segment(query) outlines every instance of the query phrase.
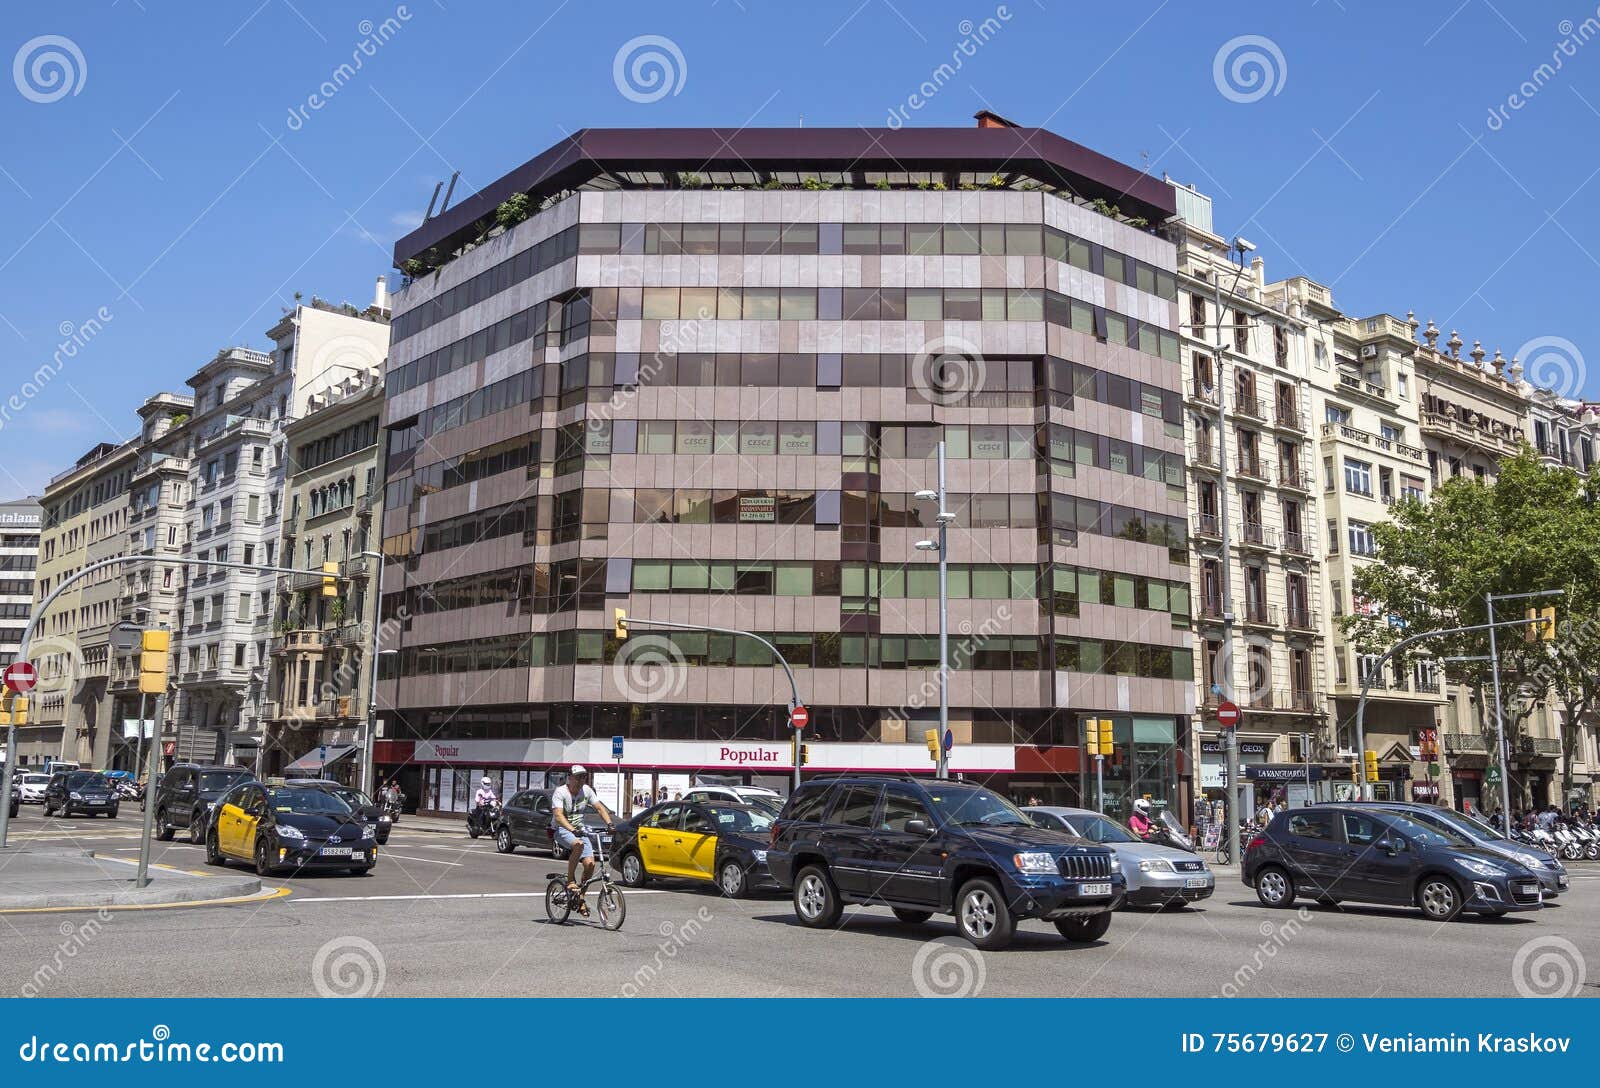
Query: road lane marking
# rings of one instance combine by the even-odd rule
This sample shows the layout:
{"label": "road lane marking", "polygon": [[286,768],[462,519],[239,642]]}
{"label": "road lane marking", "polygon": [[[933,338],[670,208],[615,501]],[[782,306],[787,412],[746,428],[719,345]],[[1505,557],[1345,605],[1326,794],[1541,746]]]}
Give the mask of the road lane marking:
{"label": "road lane marking", "polygon": [[410,861],[449,866],[460,866],[464,863],[402,855],[398,855],[388,852],[381,852],[381,857]]}
{"label": "road lane marking", "polygon": [[[545,895],[544,891],[532,892],[413,894],[293,898],[288,901],[294,904],[310,903],[373,901],[456,900],[511,898],[539,898]],[[666,889],[628,889],[625,895],[630,898],[639,895],[668,894]]]}

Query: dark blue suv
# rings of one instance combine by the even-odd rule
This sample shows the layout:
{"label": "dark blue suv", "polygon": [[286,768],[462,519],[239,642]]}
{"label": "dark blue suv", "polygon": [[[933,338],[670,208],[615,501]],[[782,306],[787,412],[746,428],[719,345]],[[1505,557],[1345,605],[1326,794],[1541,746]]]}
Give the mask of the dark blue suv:
{"label": "dark blue suv", "polygon": [[932,781],[861,775],[811,781],[794,792],[772,827],[767,863],[773,878],[792,895],[800,923],[820,929],[837,925],[846,903],[889,906],[903,923],[920,924],[936,913],[954,914],[960,934],[981,949],[1000,949],[1009,943],[1019,918],[1049,919],[1069,941],[1088,942],[1103,937],[1127,887],[1116,857],[1110,850],[1064,832],[1038,828],[1004,798],[982,786],[958,781]]}
{"label": "dark blue suv", "polygon": [[1544,905],[1539,877],[1514,859],[1482,848],[1447,826],[1416,821],[1403,812],[1347,803],[1282,811],[1248,844],[1240,875],[1267,907],[1289,907],[1298,895],[1312,897],[1327,905],[1347,901],[1419,907],[1432,921],[1449,921],[1464,911],[1497,916],[1513,911],[1534,911]]}

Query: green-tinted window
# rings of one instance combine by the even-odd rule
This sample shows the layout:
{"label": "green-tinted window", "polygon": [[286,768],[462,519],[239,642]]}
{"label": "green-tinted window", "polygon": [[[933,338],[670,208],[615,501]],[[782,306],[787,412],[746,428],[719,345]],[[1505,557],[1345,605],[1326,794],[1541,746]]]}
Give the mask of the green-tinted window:
{"label": "green-tinted window", "polygon": [[643,560],[636,560],[633,565],[633,590],[640,592],[667,592],[670,588],[670,574],[671,564],[665,561]]}
{"label": "green-tinted window", "polygon": [[776,570],[775,593],[779,596],[808,596],[812,595],[813,571],[809,565],[793,564],[780,564]]}

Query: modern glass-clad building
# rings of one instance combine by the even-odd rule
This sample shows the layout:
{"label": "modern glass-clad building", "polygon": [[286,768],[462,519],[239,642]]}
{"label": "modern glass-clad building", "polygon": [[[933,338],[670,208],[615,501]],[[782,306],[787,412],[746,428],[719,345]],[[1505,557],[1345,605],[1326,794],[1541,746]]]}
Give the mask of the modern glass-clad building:
{"label": "modern glass-clad building", "polygon": [[[1119,747],[1106,769],[1108,800],[1143,792],[1176,802],[1193,675],[1174,247],[1160,233],[1174,202],[1169,186],[1043,130],[1018,128],[986,115],[977,129],[582,130],[401,239],[394,255],[409,281],[396,296],[387,381],[383,612],[395,631],[381,662],[379,773],[399,774],[424,810],[459,809],[482,772],[519,789],[576,760],[623,773],[626,797],[706,775],[776,783],[791,767],[788,684],[760,643],[717,633],[650,631],[645,618],[760,632],[789,659],[811,714],[807,770],[932,770],[923,734],[938,721],[937,558],[914,546],[934,533],[935,446],[945,441],[948,467],[952,770],[991,779],[1022,797],[1093,801],[1094,768],[1081,757],[1081,720],[1112,717]],[[626,642],[615,639],[614,608],[636,621]]]}

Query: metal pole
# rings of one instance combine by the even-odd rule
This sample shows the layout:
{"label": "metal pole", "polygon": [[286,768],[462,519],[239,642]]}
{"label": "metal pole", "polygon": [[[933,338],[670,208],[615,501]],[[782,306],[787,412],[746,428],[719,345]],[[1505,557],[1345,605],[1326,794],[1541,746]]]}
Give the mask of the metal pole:
{"label": "metal pole", "polygon": [[[13,779],[14,769],[17,762],[16,731],[14,722],[7,725],[6,759],[3,770],[3,784],[0,784],[0,849],[6,845],[9,822],[10,799],[13,793]],[[17,660],[24,660],[19,653]]]}
{"label": "metal pole", "polygon": [[945,743],[949,725],[948,687],[949,675],[948,620],[948,551],[947,524],[942,515],[946,512],[946,444],[942,439],[937,443],[938,535],[939,628],[939,756],[936,768],[936,778],[943,780],[949,778],[949,753]]}
{"label": "metal pole", "polygon": [[1096,785],[1097,811],[1103,814],[1105,810],[1104,801],[1103,772],[1104,756],[1096,755]]}
{"label": "metal pole", "polygon": [[385,557],[382,552],[363,551],[357,554],[363,557],[376,557],[378,562],[376,578],[373,583],[374,605],[372,613],[374,620],[373,646],[369,660],[369,696],[368,715],[363,727],[364,737],[362,745],[360,776],[360,788],[370,796],[372,791],[373,751],[376,736],[378,677],[381,650],[382,618],[382,583],[385,566]]}
{"label": "metal pole", "polygon": [[147,708],[146,693],[140,693],[139,700],[139,718],[136,745],[136,756],[134,770],[136,776],[143,766],[144,760],[144,736]]}
{"label": "metal pole", "polygon": [[1502,829],[1508,837],[1511,832],[1511,811],[1509,803],[1509,747],[1503,712],[1497,641],[1494,626],[1494,594],[1486,594],[1487,615],[1490,625],[1489,633],[1491,666],[1493,678],[1494,708],[1498,735],[1498,746],[1501,776],[1500,791],[1501,797]]}
{"label": "metal pole", "polygon": [[1315,801],[1310,772],[1310,734],[1304,731],[1301,735],[1302,754],[1305,771],[1306,802],[1307,806]]}
{"label": "metal pole", "polygon": [[[1233,664],[1232,659],[1234,614],[1231,596],[1231,538],[1227,472],[1227,391],[1220,277],[1214,270],[1213,281],[1216,316],[1217,405],[1218,411],[1219,532],[1221,543],[1221,581],[1223,632],[1223,648],[1219,657],[1227,670],[1219,684],[1222,690],[1220,698],[1233,699]],[[1237,725],[1222,731],[1224,744],[1228,802],[1225,814],[1224,841],[1232,847],[1239,835],[1241,794]]]}
{"label": "metal pole", "polygon": [[[136,883],[137,888],[145,888],[149,882],[148,870],[156,806],[149,794],[150,789],[154,788],[158,777],[160,745],[153,740],[149,749],[149,762]],[[164,691],[157,695],[155,702],[155,716],[158,721],[163,717],[166,695]],[[144,699],[141,695],[141,708]]]}

